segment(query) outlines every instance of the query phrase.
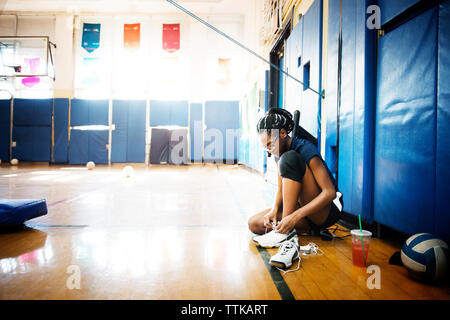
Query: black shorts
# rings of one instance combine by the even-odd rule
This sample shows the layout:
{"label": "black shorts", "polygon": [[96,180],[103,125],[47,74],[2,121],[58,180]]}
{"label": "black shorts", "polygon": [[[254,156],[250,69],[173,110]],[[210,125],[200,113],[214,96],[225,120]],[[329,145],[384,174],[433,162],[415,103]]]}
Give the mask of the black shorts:
{"label": "black shorts", "polygon": [[[320,232],[320,230],[325,229],[332,226],[333,225],[338,221],[339,221],[341,217],[341,213],[333,201],[331,205],[329,214],[326,220],[323,224],[319,225],[315,224],[310,218],[306,217],[305,218],[308,223],[312,232]],[[343,201],[342,196],[339,200],[341,204],[343,208]]]}

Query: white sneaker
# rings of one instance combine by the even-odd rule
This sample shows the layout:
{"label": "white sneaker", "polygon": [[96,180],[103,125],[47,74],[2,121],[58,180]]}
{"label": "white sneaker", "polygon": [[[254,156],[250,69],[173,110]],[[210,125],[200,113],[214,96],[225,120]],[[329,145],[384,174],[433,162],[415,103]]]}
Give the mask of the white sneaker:
{"label": "white sneaker", "polygon": [[253,241],[259,246],[265,248],[274,248],[278,247],[284,242],[287,240],[291,239],[292,237],[296,236],[296,232],[295,228],[292,230],[287,234],[285,234],[279,233],[274,230],[271,231],[263,235],[253,237]]}
{"label": "white sneaker", "polygon": [[300,266],[300,247],[298,243],[298,236],[296,235],[289,240],[283,242],[278,251],[274,256],[272,256],[269,262],[272,266],[279,268],[286,269],[292,266],[293,262],[298,259],[299,260],[299,264],[297,269],[292,271],[298,270]]}

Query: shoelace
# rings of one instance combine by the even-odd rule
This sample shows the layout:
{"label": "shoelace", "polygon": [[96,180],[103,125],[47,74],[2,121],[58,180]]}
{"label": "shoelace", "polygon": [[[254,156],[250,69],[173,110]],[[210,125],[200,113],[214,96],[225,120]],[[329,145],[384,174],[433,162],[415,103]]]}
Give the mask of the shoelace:
{"label": "shoelace", "polygon": [[294,241],[285,241],[280,247],[279,251],[281,251],[280,254],[281,255],[286,255],[290,249],[295,248],[297,255],[298,261],[298,265],[296,269],[294,270],[284,270],[277,267],[276,267],[279,271],[283,272],[283,275],[287,274],[286,273],[298,271],[300,268],[300,262],[301,258],[300,257],[299,246],[296,245],[292,242]]}
{"label": "shoelace", "polygon": [[[295,245],[292,241],[287,241],[281,245],[279,250],[281,251],[279,255],[286,255],[291,248],[295,247],[297,255],[298,261],[298,265],[296,269],[292,270],[284,270],[277,267],[276,268],[283,273],[284,276],[286,273],[298,271],[300,268],[300,255],[299,246]],[[312,242],[308,243],[310,247],[310,253],[303,253],[303,255],[317,255],[321,256],[325,253],[319,248],[319,246]]]}

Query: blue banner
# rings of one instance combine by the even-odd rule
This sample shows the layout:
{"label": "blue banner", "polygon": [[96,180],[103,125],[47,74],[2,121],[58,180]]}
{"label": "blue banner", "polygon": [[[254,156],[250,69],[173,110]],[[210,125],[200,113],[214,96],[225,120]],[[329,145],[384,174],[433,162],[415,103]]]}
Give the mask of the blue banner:
{"label": "blue banner", "polygon": [[100,44],[100,31],[101,25],[99,24],[89,24],[85,23],[83,26],[82,47],[87,51],[90,53],[94,51],[99,48]]}

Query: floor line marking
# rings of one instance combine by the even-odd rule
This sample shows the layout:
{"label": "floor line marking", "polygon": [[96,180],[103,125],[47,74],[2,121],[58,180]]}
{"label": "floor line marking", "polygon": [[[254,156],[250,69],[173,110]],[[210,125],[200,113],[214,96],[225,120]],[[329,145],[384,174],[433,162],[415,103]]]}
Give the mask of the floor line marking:
{"label": "floor line marking", "polygon": [[[272,279],[280,295],[282,300],[295,300],[295,298],[286,282],[285,281],[280,271],[272,267],[269,262],[271,257],[268,251],[264,248],[257,246],[258,251]],[[245,216],[244,212],[242,212],[242,207],[231,186],[226,177],[225,176],[226,183],[239,210],[242,216]],[[218,165],[215,166],[217,170],[222,177],[224,176],[220,170]]]}

